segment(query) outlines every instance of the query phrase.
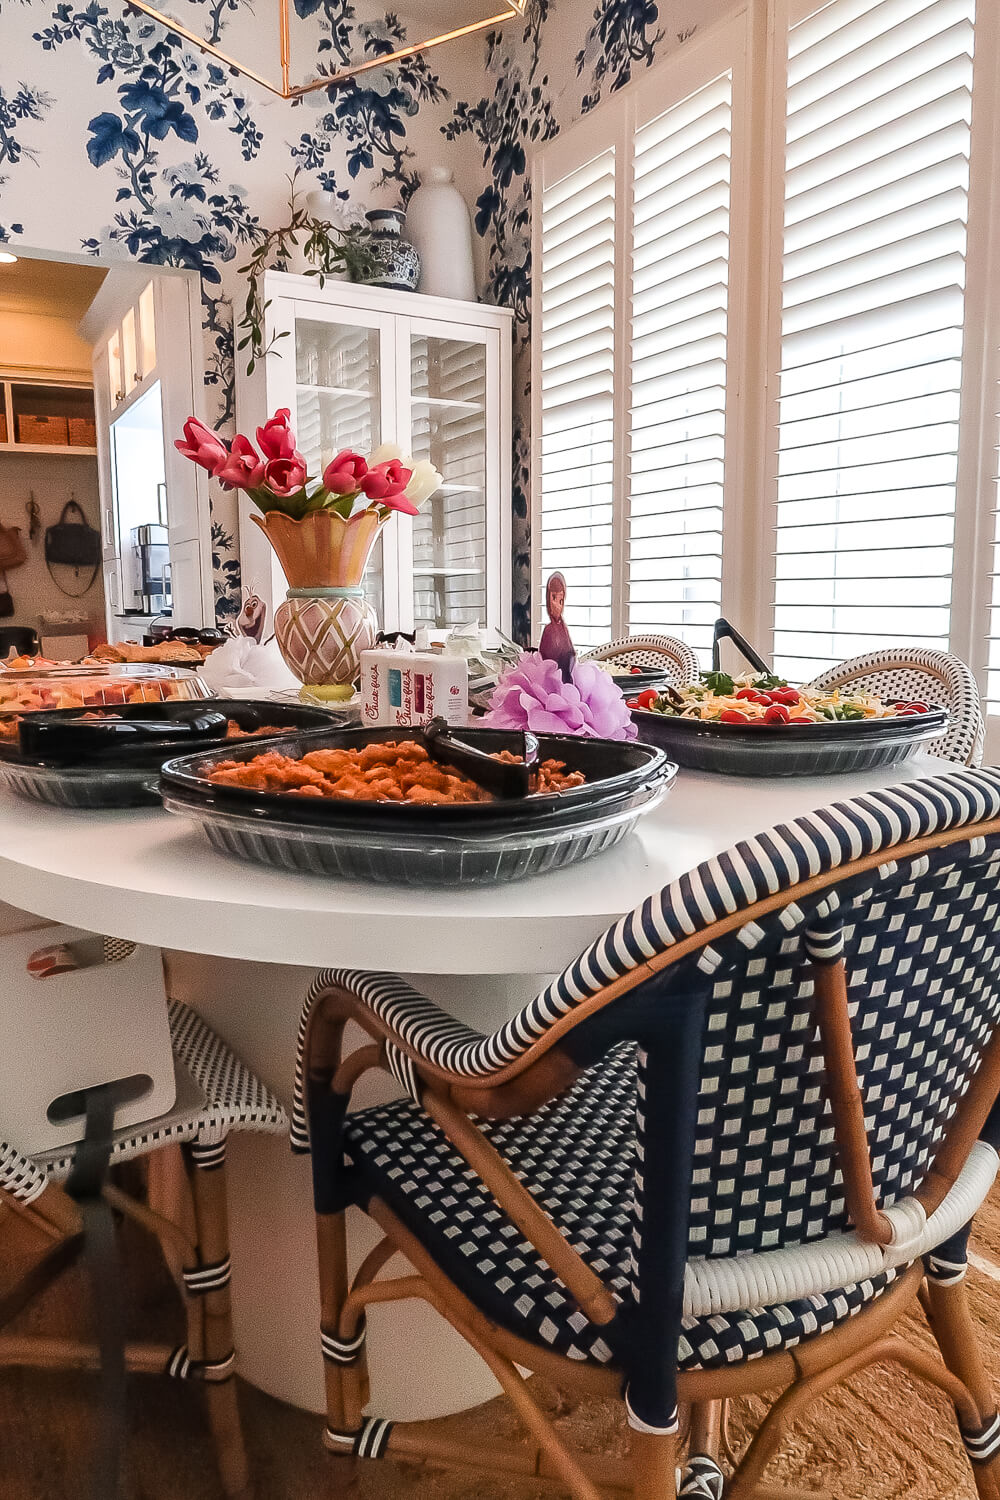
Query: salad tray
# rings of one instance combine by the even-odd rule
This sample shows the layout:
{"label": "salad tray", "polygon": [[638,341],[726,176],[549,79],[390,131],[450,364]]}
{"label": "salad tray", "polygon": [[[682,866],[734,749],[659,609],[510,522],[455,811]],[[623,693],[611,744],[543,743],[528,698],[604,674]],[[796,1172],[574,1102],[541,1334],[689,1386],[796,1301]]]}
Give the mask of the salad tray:
{"label": "salad tray", "polygon": [[[232,740],[226,738],[229,719],[250,734],[268,726],[300,733],[330,727],[331,715],[319,708],[253,701],[208,699],[200,701],[175,700],[104,708],[68,709],[27,713],[20,720],[17,742],[0,743],[0,786],[28,798],[62,807],[91,809],[123,808],[159,804],[159,773],[163,762],[185,748],[205,748],[248,743],[256,747],[264,739]],[[147,731],[146,737],[130,739],[128,731]],[[269,737],[267,744],[281,743]]]}
{"label": "salad tray", "polygon": [[[609,849],[626,837],[642,814],[661,802],[677,771],[664,752],[652,746],[568,736],[538,735],[539,759],[555,758],[588,777],[583,785],[556,793],[487,802],[446,804],[397,803],[299,796],[211,782],[207,774],[219,759],[218,751],[185,757],[165,764],[160,785],[165,808],[199,822],[212,845],[227,854],[296,872],[423,887],[499,883],[569,866]],[[362,749],[365,745],[421,738],[421,730],[374,728],[250,742],[228,750],[226,760],[245,761],[266,750],[277,750],[295,759],[309,751],[328,748]],[[456,729],[456,737],[485,752],[522,751],[522,736],[506,730]]]}
{"label": "salad tray", "polygon": [[689,769],[752,777],[795,776],[820,776],[856,772],[899,762],[909,757],[922,744],[940,738],[948,726],[947,710],[932,707],[926,712],[909,716],[830,721],[749,728],[738,725],[669,715],[642,709],[633,710],[632,717],[638,728],[640,740],[663,749],[676,763]]}

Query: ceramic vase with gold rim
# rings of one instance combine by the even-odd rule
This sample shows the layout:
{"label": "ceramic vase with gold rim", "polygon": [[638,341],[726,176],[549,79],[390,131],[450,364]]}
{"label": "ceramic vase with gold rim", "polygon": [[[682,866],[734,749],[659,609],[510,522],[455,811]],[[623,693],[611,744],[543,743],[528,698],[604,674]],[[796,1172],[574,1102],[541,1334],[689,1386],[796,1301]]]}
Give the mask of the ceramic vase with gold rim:
{"label": "ceramic vase with gold rim", "polygon": [[287,598],[275,611],[274,627],[278,646],[289,669],[303,683],[312,686],[354,683],[360,673],[360,653],[373,647],[379,624],[375,610],[365,595],[363,584],[365,569],[381,529],[388,517],[365,511],[347,520],[329,510],[315,511],[298,520],[277,511],[251,517],[269,539],[289,583]]}

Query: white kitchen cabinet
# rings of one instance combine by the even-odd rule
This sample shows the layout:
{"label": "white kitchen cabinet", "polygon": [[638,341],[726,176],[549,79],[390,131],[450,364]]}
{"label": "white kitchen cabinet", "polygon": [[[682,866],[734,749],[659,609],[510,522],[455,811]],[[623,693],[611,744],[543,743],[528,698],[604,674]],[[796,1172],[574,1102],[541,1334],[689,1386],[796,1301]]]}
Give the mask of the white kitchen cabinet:
{"label": "white kitchen cabinet", "polygon": [[[177,452],[173,444],[188,416],[201,413],[200,315],[193,278],[151,271],[137,283],[134,277],[121,283],[110,278],[86,316],[94,343],[93,367],[108,640],[139,640],[162,610],[153,603],[163,597],[149,588],[150,576],[143,577],[144,559],[160,558],[155,574],[171,594],[170,619],[177,625],[201,627],[215,625],[211,556],[211,523],[206,475]],[[139,541],[151,536],[154,541],[140,552]]]}
{"label": "white kitchen cabinet", "polygon": [[[395,517],[383,531],[366,575],[366,586],[384,628],[410,631],[423,624],[439,631],[475,621],[510,630],[511,314],[504,309],[328,280],[321,289],[315,278],[268,271],[264,284],[266,354],[249,376],[243,359],[237,383],[237,427],[249,436],[276,409],[287,407],[311,475],[316,475],[344,447],[366,454],[383,442],[393,442],[413,458],[430,458],[445,481],[417,518]],[[243,578],[273,610],[285,595],[285,579],[264,537],[249,519],[253,506],[241,496],[241,554]]]}

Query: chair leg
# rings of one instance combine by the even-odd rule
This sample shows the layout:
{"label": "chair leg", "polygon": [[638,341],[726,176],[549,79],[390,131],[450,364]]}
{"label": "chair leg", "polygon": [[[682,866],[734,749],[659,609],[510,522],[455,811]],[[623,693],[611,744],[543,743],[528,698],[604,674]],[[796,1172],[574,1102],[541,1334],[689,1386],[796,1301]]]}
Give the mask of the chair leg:
{"label": "chair leg", "polygon": [[187,1289],[202,1302],[203,1356],[204,1385],[208,1418],[213,1437],[223,1489],[229,1500],[242,1500],[249,1495],[249,1478],[234,1376],[233,1336],[230,1291],[230,1254],[223,1146],[202,1150],[196,1145],[184,1151],[191,1189],[197,1233],[198,1264],[184,1275]]}
{"label": "chair leg", "polygon": [[632,1472],[634,1500],[677,1500],[677,1481],[678,1441],[676,1434],[661,1434],[641,1433],[633,1430],[630,1434],[630,1456]]}
{"label": "chair leg", "polygon": [[692,1408],[687,1462],[684,1468],[678,1494],[686,1500],[721,1500],[724,1490],[725,1478],[719,1463],[722,1439],[723,1401],[707,1401],[695,1404]]}
{"label": "chair leg", "polygon": [[1000,1418],[995,1397],[982,1359],[977,1330],[970,1311],[965,1279],[949,1284],[927,1277],[924,1303],[930,1327],[947,1369],[961,1381],[979,1412],[979,1421],[973,1432],[960,1420],[961,1434],[971,1462],[979,1500],[997,1500],[1000,1495]]}

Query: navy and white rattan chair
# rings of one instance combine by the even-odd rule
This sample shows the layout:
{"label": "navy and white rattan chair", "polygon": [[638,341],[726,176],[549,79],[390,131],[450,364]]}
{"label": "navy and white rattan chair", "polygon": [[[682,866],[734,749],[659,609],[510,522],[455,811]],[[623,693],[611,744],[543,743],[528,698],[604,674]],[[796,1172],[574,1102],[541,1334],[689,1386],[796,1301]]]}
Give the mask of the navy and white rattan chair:
{"label": "navy and white rattan chair", "polygon": [[[246,1495],[248,1479],[234,1380],[235,1365],[230,1300],[230,1260],[224,1172],[227,1137],[233,1129],[283,1133],[289,1124],[282,1106],[195,1012],[177,1001],[169,1002],[169,1021],[178,1085],[177,1105],[167,1116],[115,1133],[111,1159],[113,1165],[175,1145],[182,1147],[198,1243],[192,1243],[182,1228],[111,1185],[104,1187],[105,1199],[155,1235],[183,1295],[187,1320],[187,1341],[181,1345],[128,1344],[126,1354],[129,1369],[202,1382],[225,1495]],[[29,1158],[0,1140],[0,1203],[16,1210],[49,1246],[25,1280],[0,1299],[0,1329],[69,1263],[80,1242],[80,1212],[58,1184],[69,1176],[75,1157],[75,1147]],[[86,1367],[97,1362],[96,1350],[86,1351],[77,1341],[0,1333],[0,1366]]]}
{"label": "navy and white rattan chair", "polygon": [[[597,1500],[601,1481],[624,1486],[620,1462],[573,1456],[533,1401],[518,1366],[591,1394],[624,1395],[632,1437],[632,1493],[641,1500],[776,1495],[761,1480],[785,1427],[828,1387],[872,1362],[895,1361],[938,1385],[953,1401],[981,1497],[998,1494],[1000,1421],[965,1306],[963,1232],[995,1179],[1000,1125],[990,1116],[1000,1076],[1000,771],[956,771],[845,801],[743,842],[648,899],[609,930],[517,1016],[488,1037],[472,1031],[392,974],[325,970],[307,996],[292,1146],[312,1153],[320,1252],[329,1449],[372,1458],[392,1453],[469,1463],[467,1445],[366,1415],[365,1306],[419,1296],[440,1311],[491,1367],[541,1451],[531,1460],[516,1444],[478,1452],[493,1471],[555,1474],[577,1500]],[[718,1404],[730,1396],[784,1388],[731,1478],[722,1478]],[[346,1267],[344,1209],[362,1206],[386,1236],[349,1283]],[[371,1065],[391,1071],[407,1097],[348,1114],[352,1084]],[[892,1332],[923,1288],[944,1363]],[[678,1401],[692,1404],[691,1438],[678,1492]],[[341,1060],[342,1033],[349,1017],[367,1031],[373,1044]],[[394,1282],[377,1278],[396,1249],[415,1272]]]}
{"label": "navy and white rattan chair", "polygon": [[917,647],[903,647],[882,650],[847,660],[819,674],[808,686],[825,691],[847,686],[891,699],[922,700],[949,710],[949,727],[941,739],[930,746],[935,754],[965,765],[978,766],[982,764],[985,734],[985,725],[978,690],[971,670],[961,659],[948,653]]}
{"label": "navy and white rattan chair", "polygon": [[657,634],[626,637],[586,652],[580,659],[587,661],[613,661],[626,671],[634,667],[665,670],[669,675],[671,684],[678,687],[698,681],[700,666],[698,659],[692,648],[678,638]]}

